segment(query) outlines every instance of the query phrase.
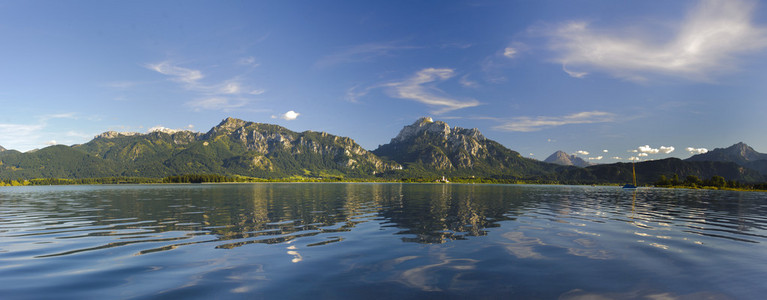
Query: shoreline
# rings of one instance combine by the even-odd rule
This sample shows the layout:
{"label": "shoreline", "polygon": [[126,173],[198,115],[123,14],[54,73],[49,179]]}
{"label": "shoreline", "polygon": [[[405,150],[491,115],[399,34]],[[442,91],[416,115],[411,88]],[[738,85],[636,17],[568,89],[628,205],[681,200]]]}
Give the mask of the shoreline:
{"label": "shoreline", "polygon": [[[445,183],[438,180],[427,180],[423,178],[405,178],[398,180],[374,179],[307,178],[301,177],[294,177],[275,179],[255,178],[251,177],[235,176],[237,180],[225,181],[175,182],[169,182],[167,178],[119,177],[74,179],[52,178],[39,178],[24,180],[8,180],[0,181],[0,187],[21,186],[41,186],[92,185],[134,185],[151,184],[156,185],[193,184],[227,184],[250,183],[407,183],[430,184],[476,184],[491,185],[496,184],[501,185],[505,184],[524,185],[559,185],[568,186],[621,187],[620,183],[594,184],[587,184],[567,183],[548,181],[502,180],[481,178],[469,180],[458,178],[449,178],[453,180]],[[767,189],[739,188],[704,186],[651,186],[645,185],[638,188],[653,188],[676,189],[734,191],[744,192],[767,192]]]}

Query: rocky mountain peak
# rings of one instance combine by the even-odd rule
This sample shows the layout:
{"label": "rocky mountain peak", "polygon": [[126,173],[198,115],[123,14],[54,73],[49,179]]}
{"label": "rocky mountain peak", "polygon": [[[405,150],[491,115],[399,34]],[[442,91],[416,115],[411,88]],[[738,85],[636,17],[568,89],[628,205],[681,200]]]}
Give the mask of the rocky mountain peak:
{"label": "rocky mountain peak", "polygon": [[244,127],[249,123],[243,120],[230,117],[223,120],[217,125],[209,130],[205,135],[205,136],[209,137],[217,134],[218,133],[231,133],[240,128]]}
{"label": "rocky mountain peak", "polygon": [[3,147],[1,146],[0,146],[0,152],[5,151],[7,150]]}
{"label": "rocky mountain peak", "polygon": [[440,121],[435,121],[429,117],[422,117],[412,124],[404,127],[396,137],[391,140],[392,143],[404,142],[422,134],[425,132],[430,135],[440,135],[446,138],[451,134],[450,126],[444,122]]}
{"label": "rocky mountain peak", "polygon": [[227,119],[222,120],[222,122],[214,128],[219,128],[231,131],[237,128],[245,126],[247,122],[243,120],[230,117],[225,118]]}
{"label": "rocky mountain peak", "polygon": [[[510,160],[505,160],[499,158],[512,152],[493,141],[486,139],[477,128],[467,129],[456,127],[451,128],[447,123],[424,117],[404,127],[396,137],[388,144],[379,146],[373,153],[393,160],[401,164],[414,163],[440,170],[474,170],[478,168],[496,168],[491,165],[499,164],[506,168]],[[514,153],[515,157],[512,160],[519,154]]]}
{"label": "rocky mountain peak", "polygon": [[570,155],[569,155],[563,151],[559,150],[550,155],[549,157],[544,160],[544,162],[557,164],[562,165],[573,165],[573,163],[570,158]]}
{"label": "rocky mountain peak", "polygon": [[686,160],[693,161],[728,161],[737,163],[742,165],[759,160],[767,160],[767,154],[759,153],[745,143],[741,142],[726,148],[718,148],[703,154],[694,155]]}
{"label": "rocky mountain peak", "polygon": [[561,165],[569,166],[573,166],[584,167],[594,165],[574,155],[570,155],[563,151],[559,150],[554,153],[544,160],[544,162]]}
{"label": "rocky mountain peak", "polygon": [[753,148],[742,142],[740,142],[726,149],[724,149],[731,153],[742,157],[747,160],[751,160],[758,159],[759,153],[754,150]]}

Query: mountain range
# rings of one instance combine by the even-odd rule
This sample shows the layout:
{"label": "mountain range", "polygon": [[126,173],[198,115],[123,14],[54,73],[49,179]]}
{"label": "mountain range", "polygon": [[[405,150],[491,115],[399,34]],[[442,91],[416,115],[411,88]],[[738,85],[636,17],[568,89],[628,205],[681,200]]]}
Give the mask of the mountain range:
{"label": "mountain range", "polygon": [[[320,178],[381,178],[386,180],[448,176],[572,183],[623,183],[631,181],[631,164],[624,163],[591,165],[577,157],[559,151],[544,161],[527,158],[484,136],[479,130],[451,127],[445,122],[424,118],[404,127],[390,142],[372,151],[365,150],[351,138],[313,131],[295,132],[280,126],[228,118],[205,133],[173,130],[161,130],[143,134],[136,133],[106,132],[83,144],[70,146],[58,145],[24,153],[14,150],[0,151],[0,180],[42,178],[148,177],[153,178],[187,174],[239,175],[262,178],[287,178],[293,176]],[[636,163],[637,178],[640,184],[652,183],[662,176],[697,176],[704,179],[716,175],[743,182],[762,182],[767,174],[767,154],[762,154],[741,143],[725,149],[719,149],[684,160],[674,158]]]}

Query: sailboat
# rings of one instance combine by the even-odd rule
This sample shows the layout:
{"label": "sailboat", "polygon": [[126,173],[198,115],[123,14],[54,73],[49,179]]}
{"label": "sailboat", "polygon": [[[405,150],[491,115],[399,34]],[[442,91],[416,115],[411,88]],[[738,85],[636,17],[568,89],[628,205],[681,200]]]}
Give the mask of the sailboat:
{"label": "sailboat", "polygon": [[627,184],[623,186],[623,189],[637,189],[636,180],[635,164],[632,160],[632,170],[633,180],[633,184]]}

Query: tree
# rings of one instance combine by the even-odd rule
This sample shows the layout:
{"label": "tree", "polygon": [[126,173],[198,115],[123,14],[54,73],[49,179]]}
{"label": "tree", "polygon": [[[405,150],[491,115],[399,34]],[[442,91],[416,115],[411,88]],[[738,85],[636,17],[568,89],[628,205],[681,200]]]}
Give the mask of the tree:
{"label": "tree", "polygon": [[689,175],[687,177],[686,176],[685,185],[689,186],[694,187],[702,185],[702,180],[696,176],[694,175]]}
{"label": "tree", "polygon": [[707,181],[705,185],[707,186],[711,186],[719,188],[723,188],[727,186],[727,182],[725,178],[721,176],[715,176],[717,175],[713,176]]}

